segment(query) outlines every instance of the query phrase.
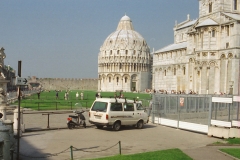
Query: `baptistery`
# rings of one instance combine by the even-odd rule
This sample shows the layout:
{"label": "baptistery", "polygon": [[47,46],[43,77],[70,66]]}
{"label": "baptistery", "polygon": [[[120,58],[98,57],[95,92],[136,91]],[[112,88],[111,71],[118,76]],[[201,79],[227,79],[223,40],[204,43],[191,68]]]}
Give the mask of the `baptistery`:
{"label": "baptistery", "polygon": [[150,50],[145,39],[142,36],[142,35],[135,31],[131,19],[126,15],[121,18],[116,30],[107,37],[103,44],[100,48],[100,52],[98,56],[98,90],[103,91],[132,91],[139,92],[149,88],[151,81],[151,59]]}

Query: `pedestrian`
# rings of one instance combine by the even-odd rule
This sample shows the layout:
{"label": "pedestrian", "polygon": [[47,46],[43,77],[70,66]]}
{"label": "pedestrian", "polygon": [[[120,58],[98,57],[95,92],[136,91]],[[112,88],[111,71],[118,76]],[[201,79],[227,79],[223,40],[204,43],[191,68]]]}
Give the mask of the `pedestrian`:
{"label": "pedestrian", "polygon": [[58,99],[58,91],[56,91],[56,99]]}
{"label": "pedestrian", "polygon": [[84,95],[82,91],[80,94],[81,98],[82,101],[84,97],[83,98]]}
{"label": "pedestrian", "polygon": [[98,97],[98,93],[95,94],[96,100]]}
{"label": "pedestrian", "polygon": [[39,100],[40,98],[40,91],[37,92],[38,98]]}
{"label": "pedestrian", "polygon": [[65,92],[64,99],[67,100],[67,92]]}
{"label": "pedestrian", "polygon": [[76,96],[76,100],[78,100],[79,95],[77,91]]}
{"label": "pedestrian", "polygon": [[69,99],[69,93],[67,91],[67,96],[66,97],[68,101]]}

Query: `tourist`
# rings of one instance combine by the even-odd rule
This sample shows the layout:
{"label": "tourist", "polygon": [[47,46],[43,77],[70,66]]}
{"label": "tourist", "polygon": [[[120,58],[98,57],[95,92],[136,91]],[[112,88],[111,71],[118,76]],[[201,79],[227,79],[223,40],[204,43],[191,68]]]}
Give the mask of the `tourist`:
{"label": "tourist", "polygon": [[37,92],[38,98],[39,100],[40,98],[40,91]]}
{"label": "tourist", "polygon": [[58,91],[56,91],[56,99],[58,99]]}
{"label": "tourist", "polygon": [[81,95],[81,100],[83,100],[83,95],[84,97],[83,92],[81,92],[80,97]]}
{"label": "tourist", "polygon": [[78,100],[79,94],[77,91],[76,96],[76,100]]}
{"label": "tourist", "polygon": [[96,100],[98,97],[98,93],[95,94]]}

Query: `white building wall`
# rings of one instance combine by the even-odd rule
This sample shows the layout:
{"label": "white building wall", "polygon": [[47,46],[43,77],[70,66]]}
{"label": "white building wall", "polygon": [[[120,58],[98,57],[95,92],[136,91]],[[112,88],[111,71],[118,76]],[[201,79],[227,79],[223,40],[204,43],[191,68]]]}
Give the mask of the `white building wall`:
{"label": "white building wall", "polygon": [[[158,88],[162,90],[172,90],[189,92],[191,90],[198,93],[203,94],[225,93],[228,94],[230,90],[230,82],[233,81],[234,94],[238,93],[239,78],[240,38],[240,23],[238,22],[240,18],[240,11],[239,13],[240,4],[238,4],[238,9],[233,11],[233,0],[227,1],[218,0],[214,1],[207,1],[199,0],[199,19],[188,27],[183,27],[189,19],[179,24],[176,24],[174,28],[174,44],[176,44],[184,41],[184,36],[187,43],[187,47],[182,49],[176,48],[167,50],[163,48],[158,51],[156,51],[153,57],[154,77],[153,88]],[[177,65],[177,75],[170,74],[171,72]],[[209,4],[212,3],[212,12],[209,14]],[[158,78],[159,71],[163,73],[162,79]],[[167,69],[166,76],[163,74],[167,67],[172,69]],[[185,76],[182,72],[185,66]],[[172,56],[167,56],[170,52]],[[185,34],[185,36],[181,35]]]}

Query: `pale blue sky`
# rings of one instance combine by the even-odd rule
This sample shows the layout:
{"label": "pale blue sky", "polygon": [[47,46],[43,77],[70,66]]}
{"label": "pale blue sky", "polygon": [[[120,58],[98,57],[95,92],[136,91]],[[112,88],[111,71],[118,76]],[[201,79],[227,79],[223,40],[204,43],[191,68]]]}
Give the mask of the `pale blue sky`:
{"label": "pale blue sky", "polygon": [[169,44],[173,43],[173,29],[175,21],[181,22],[187,19],[187,14],[190,14],[190,19],[198,19],[198,0],[16,0],[2,0],[0,3],[0,47],[4,47],[6,55],[5,65],[10,65],[17,71],[18,61],[22,60],[22,77],[32,76],[36,76],[40,78],[98,78],[98,55],[100,47],[109,34],[115,31],[120,20],[126,13],[131,19],[135,30],[143,36],[152,50],[152,48],[159,49]]}

